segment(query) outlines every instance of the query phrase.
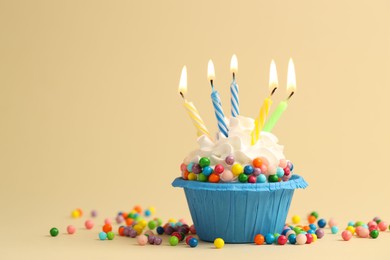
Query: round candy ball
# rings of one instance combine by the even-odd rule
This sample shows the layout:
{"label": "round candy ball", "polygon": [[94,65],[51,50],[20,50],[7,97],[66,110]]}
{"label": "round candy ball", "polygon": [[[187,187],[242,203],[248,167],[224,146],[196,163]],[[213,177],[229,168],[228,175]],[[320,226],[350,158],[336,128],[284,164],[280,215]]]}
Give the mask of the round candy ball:
{"label": "round candy ball", "polygon": [[91,213],[91,217],[97,217],[98,214],[96,210],[92,210]]}
{"label": "round candy ball", "polygon": [[105,225],[106,224],[110,224],[111,226],[112,222],[111,219],[107,218],[104,220]]}
{"label": "round candy ball", "polygon": [[220,174],[224,172],[224,166],[220,164],[216,164],[218,165],[215,165],[214,170],[215,173]]}
{"label": "round candy ball", "polygon": [[185,242],[188,246],[189,244],[189,240],[193,238],[193,236],[188,236],[185,238]]}
{"label": "round candy ball", "polygon": [[190,247],[194,248],[195,247],[198,245],[198,240],[196,238],[192,238],[188,241],[190,242],[188,243]]}
{"label": "round candy ball", "polygon": [[151,230],[155,229],[157,224],[156,221],[152,220],[148,222],[148,228]]}
{"label": "round candy ball", "polygon": [[202,171],[202,175],[203,174],[207,176],[209,176],[213,171],[213,169],[209,166],[205,166]]}
{"label": "round candy ball", "polygon": [[278,243],[278,239],[280,235],[279,233],[274,233],[275,241],[276,246]]}
{"label": "round candy ball", "polygon": [[169,240],[169,244],[172,246],[176,246],[179,242],[179,240],[177,236],[171,236]]}
{"label": "round candy ball", "polygon": [[310,233],[306,234],[306,238],[307,238],[306,244],[311,244],[313,242],[313,238],[312,234],[308,234]]}
{"label": "round candy ball", "polygon": [[296,224],[300,223],[301,219],[300,216],[296,215],[295,214],[292,218],[292,222],[295,224]]}
{"label": "round candy ball", "polygon": [[242,165],[238,163],[235,163],[232,167],[231,169],[232,173],[236,176],[241,175],[239,174],[243,173],[244,169]]}
{"label": "round candy ball", "polygon": [[254,239],[254,243],[257,245],[263,245],[265,240],[264,236],[260,234],[257,234]]}
{"label": "round candy ball", "polygon": [[349,241],[352,237],[352,233],[348,230],[344,230],[341,235],[344,241]]}
{"label": "round candy ball", "polygon": [[348,230],[352,233],[353,236],[355,233],[355,228],[353,226],[349,226],[345,229]]}
{"label": "round candy ball", "polygon": [[314,224],[316,220],[315,216],[309,215],[308,217],[308,221],[310,224]]}
{"label": "round candy ball", "polygon": [[253,166],[257,168],[260,168],[263,164],[263,160],[260,158],[259,157],[255,158],[252,162]]}
{"label": "round candy ball", "polygon": [[309,224],[309,228],[313,230],[316,230],[317,228],[318,227],[314,224]]}
{"label": "round candy ball", "polygon": [[268,180],[268,181],[272,183],[273,182],[278,182],[278,178],[277,175],[273,174],[271,175],[269,175]]}
{"label": "round candy ball", "polygon": [[370,232],[367,228],[363,228],[359,230],[358,236],[362,238],[368,238],[370,234]]}
{"label": "round candy ball", "polygon": [[364,222],[362,221],[358,221],[355,223],[355,227],[362,226],[364,225]]}
{"label": "round candy ball", "polygon": [[86,220],[84,224],[86,229],[90,230],[91,229],[94,227],[94,222],[91,220]]}
{"label": "round candy ball", "polygon": [[318,212],[314,211],[313,212],[312,211],[310,215],[313,216],[314,216],[317,220],[319,216]]}
{"label": "round candy ball", "polygon": [[225,169],[223,173],[220,176],[221,180],[225,182],[229,182],[233,180],[234,176],[232,172],[230,170],[226,169]]}
{"label": "round candy ball", "polygon": [[141,246],[145,246],[148,242],[148,237],[145,235],[141,235],[137,236],[137,243]]}
{"label": "round candy ball", "polygon": [[383,221],[381,221],[380,223],[379,221],[378,227],[382,232],[387,230],[388,224],[387,226],[387,222]]}
{"label": "round candy ball", "polygon": [[264,183],[268,180],[267,179],[266,175],[262,174],[260,174],[257,178],[257,182],[260,183]]}
{"label": "round candy ball", "polygon": [[320,219],[320,221],[319,219],[317,223],[320,228],[324,228],[326,225],[326,220],[324,219]]}
{"label": "round candy ball", "polygon": [[203,182],[207,182],[209,178],[207,177],[209,176],[207,176],[202,173],[200,173],[199,175],[198,173],[197,180]]}
{"label": "round candy ball", "polygon": [[202,157],[201,159],[200,157],[199,164],[202,168],[203,168],[210,165],[210,159],[206,157]]}
{"label": "round candy ball", "polygon": [[209,182],[214,183],[218,183],[220,180],[220,175],[215,173],[213,173],[209,176],[208,180]]}
{"label": "round candy ball", "polygon": [[187,177],[188,179],[188,180],[192,181],[197,180],[197,175],[193,173],[189,173]]}
{"label": "round candy ball", "polygon": [[230,155],[226,157],[225,160],[226,164],[231,165],[233,165],[235,161],[234,157]]}
{"label": "round candy ball", "polygon": [[249,165],[246,165],[244,168],[244,173],[247,175],[249,175],[253,173],[254,171],[254,170],[253,166]]}
{"label": "round candy ball", "polygon": [[202,172],[202,168],[198,163],[194,163],[192,167],[192,168],[191,172],[197,174],[201,173]]}
{"label": "round candy ball", "polygon": [[287,160],[285,159],[281,159],[279,162],[279,167],[283,168],[287,167]]}
{"label": "round candy ball", "polygon": [[135,229],[130,229],[128,232],[128,236],[132,238],[138,237],[136,236],[138,235],[137,231],[133,230]]}
{"label": "round candy ball", "polygon": [[102,229],[105,233],[112,231],[112,225],[110,224],[105,224]]}
{"label": "round candy ball", "polygon": [[59,230],[56,228],[54,227],[50,229],[50,234],[52,237],[56,237],[59,233]]}
{"label": "round candy ball", "polygon": [[275,238],[273,234],[269,233],[265,236],[265,240],[266,244],[271,244],[275,242]]}
{"label": "round candy ball", "polygon": [[257,181],[257,177],[253,175],[252,175],[248,177],[248,182],[251,183],[256,183]]}
{"label": "round candy ball", "polygon": [[322,229],[317,229],[315,233],[316,234],[318,239],[321,239],[325,234],[324,230]]}
{"label": "round candy ball", "polygon": [[189,163],[186,167],[186,170],[191,173],[192,173],[193,167],[195,163],[193,162]]}
{"label": "round candy ball", "polygon": [[106,233],[102,231],[103,232],[98,233],[100,234],[98,235],[100,240],[106,240],[107,238],[107,233]]}
{"label": "round candy ball", "polygon": [[71,213],[71,216],[74,218],[79,218],[80,216],[80,211],[76,209],[77,210],[73,210]]}
{"label": "round candy ball", "polygon": [[196,234],[197,233],[194,225],[191,225],[189,229],[190,229],[191,234]]}
{"label": "round candy ball", "polygon": [[164,228],[162,226],[158,226],[160,227],[157,227],[156,232],[157,230],[157,233],[161,235],[164,234]]}
{"label": "round candy ball", "polygon": [[118,215],[116,218],[116,220],[117,224],[121,224],[124,220],[124,217],[122,215]]}
{"label": "round candy ball", "polygon": [[377,230],[372,230],[369,235],[370,235],[371,238],[376,239],[379,235],[379,231]]}
{"label": "round candy ball", "polygon": [[214,240],[214,246],[218,249],[220,249],[224,247],[225,243],[223,239],[222,238],[218,238]]}
{"label": "round candy ball", "polygon": [[253,173],[254,176],[258,176],[262,173],[260,168],[254,168]]}
{"label": "round candy ball", "polygon": [[268,168],[267,165],[263,164],[260,168],[262,173],[265,174],[269,173],[268,172]]}
{"label": "round candy ball", "polygon": [[336,226],[332,226],[331,229],[332,234],[337,234],[339,230],[340,229]]}
{"label": "round candy ball", "polygon": [[285,245],[287,243],[287,239],[286,236],[282,235],[281,234],[278,238],[278,244],[281,245]]}
{"label": "round candy ball", "polygon": [[291,234],[288,236],[288,240],[290,244],[296,244],[296,235],[295,234]]}
{"label": "round candy ball", "polygon": [[68,225],[70,226],[67,226],[67,230],[68,234],[74,234],[76,232],[76,228],[72,225]]}
{"label": "round candy ball", "polygon": [[110,232],[107,233],[107,239],[109,240],[113,240],[115,236],[115,234],[114,233],[110,231]]}
{"label": "round candy ball", "polygon": [[248,182],[248,176],[245,174],[243,173],[239,175],[238,179],[241,183],[245,183]]}
{"label": "round candy ball", "polygon": [[280,178],[284,176],[285,172],[283,169],[284,168],[278,167],[277,167],[276,171],[276,175]]}
{"label": "round candy ball", "polygon": [[162,241],[162,238],[158,237],[155,237],[153,243],[154,241],[154,245],[161,245]]}
{"label": "round candy ball", "polygon": [[[125,234],[125,227],[124,226],[120,226],[118,229],[118,233],[120,236],[124,236]],[[126,231],[127,236],[128,235],[128,231]]]}
{"label": "round candy ball", "polygon": [[154,244],[154,243],[156,237],[152,235],[151,234],[148,238],[148,243],[150,244]]}
{"label": "round candy ball", "polygon": [[328,222],[329,227],[337,226],[337,222],[332,218],[330,218]]}
{"label": "round candy ball", "polygon": [[299,233],[296,237],[296,242],[298,245],[302,245],[306,244],[307,239],[306,235],[301,233],[300,235]]}

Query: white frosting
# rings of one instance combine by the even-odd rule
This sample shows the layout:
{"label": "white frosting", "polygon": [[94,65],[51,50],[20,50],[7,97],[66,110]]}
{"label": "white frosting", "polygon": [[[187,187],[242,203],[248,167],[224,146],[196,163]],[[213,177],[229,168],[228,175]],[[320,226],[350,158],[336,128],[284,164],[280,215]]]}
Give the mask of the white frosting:
{"label": "white frosting", "polygon": [[268,160],[268,169],[276,169],[278,166],[281,159],[285,159],[283,152],[284,147],[278,144],[278,140],[276,136],[268,132],[261,132],[260,137],[256,144],[251,145],[251,133],[254,127],[254,119],[246,117],[239,116],[237,117],[232,117],[228,123],[229,131],[229,136],[227,138],[220,133],[218,133],[216,142],[214,142],[205,135],[200,136],[198,139],[199,148],[188,155],[184,161],[185,165],[191,162],[198,162],[201,157],[206,157],[210,158],[211,166],[218,164],[223,164],[226,168],[225,158],[231,154],[234,158],[236,163],[244,165],[251,163],[254,158],[261,157]]}

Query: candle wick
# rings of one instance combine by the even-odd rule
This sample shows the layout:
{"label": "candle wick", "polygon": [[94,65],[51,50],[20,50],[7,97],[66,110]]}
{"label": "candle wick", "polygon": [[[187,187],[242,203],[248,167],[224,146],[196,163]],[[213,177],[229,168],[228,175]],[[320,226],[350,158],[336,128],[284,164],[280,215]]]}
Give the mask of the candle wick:
{"label": "candle wick", "polygon": [[184,99],[185,99],[184,95],[181,91],[180,93],[181,97]]}
{"label": "candle wick", "polygon": [[277,86],[276,88],[275,86],[270,95],[271,97],[275,92],[277,90]]}
{"label": "candle wick", "polygon": [[288,100],[294,95],[294,91],[292,92],[291,92],[287,99]]}
{"label": "candle wick", "polygon": [[211,79],[210,82],[213,92],[214,90],[213,79]]}
{"label": "candle wick", "polygon": [[235,72],[232,73],[233,77],[234,82],[235,80]]}

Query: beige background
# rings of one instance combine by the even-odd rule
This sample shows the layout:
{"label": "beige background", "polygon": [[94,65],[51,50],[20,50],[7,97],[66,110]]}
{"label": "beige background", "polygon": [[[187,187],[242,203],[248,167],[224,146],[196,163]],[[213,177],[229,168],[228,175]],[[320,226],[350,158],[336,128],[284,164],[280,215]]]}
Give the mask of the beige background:
{"label": "beige background", "polygon": [[[310,210],[318,210],[323,217],[335,216],[343,227],[348,220],[367,220],[377,215],[390,220],[388,180],[388,149],[390,145],[387,101],[390,96],[390,3],[386,1],[105,1],[20,1],[0,0],[0,219],[2,234],[0,238],[0,254],[10,258],[89,257],[105,258],[165,255],[170,258],[186,258],[239,256],[286,257],[299,254],[301,259],[325,256],[327,252],[337,258],[347,253],[351,256],[388,255],[384,246],[390,242],[390,233],[384,234],[376,241],[355,239],[349,243],[338,242],[339,236],[329,236],[314,245],[302,247],[255,247],[247,245],[231,245],[220,251],[209,250],[211,244],[203,244],[197,249],[162,247],[137,247],[134,240],[120,239],[105,243],[96,240],[97,229],[88,232],[80,228],[85,218],[73,221],[69,216],[72,209],[80,207],[87,211],[95,208],[100,212],[99,225],[104,217],[115,215],[118,210],[129,210],[135,204],[154,205],[160,217],[190,218],[182,190],[171,188],[170,183],[179,173],[179,165],[188,152],[197,147],[195,131],[183,108],[177,89],[182,66],[187,64],[189,79],[188,99],[194,102],[209,128],[215,132],[216,127],[206,75],[208,59],[213,59],[216,70],[215,84],[222,96],[225,112],[229,111],[230,58],[233,53],[238,55],[241,113],[254,118],[267,92],[268,70],[272,57],[276,61],[281,88],[275,97],[275,105],[284,98],[288,58],[294,57],[297,77],[297,92],[274,132],[285,146],[286,156],[295,162],[296,170],[311,184],[307,190],[296,192],[290,213],[305,216]],[[50,226],[57,226],[63,233],[67,224],[75,224],[81,230],[73,237],[62,235],[54,239],[47,237]]]}

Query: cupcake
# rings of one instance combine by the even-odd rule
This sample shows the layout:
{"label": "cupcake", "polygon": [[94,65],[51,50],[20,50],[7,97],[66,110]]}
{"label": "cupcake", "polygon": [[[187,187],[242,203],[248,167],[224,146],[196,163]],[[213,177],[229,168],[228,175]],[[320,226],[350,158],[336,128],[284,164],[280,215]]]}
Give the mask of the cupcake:
{"label": "cupcake", "polygon": [[207,135],[203,135],[198,138],[199,149],[192,152],[186,157],[181,165],[181,177],[176,178],[172,184],[175,187],[180,187],[184,189],[191,215],[198,235],[201,240],[213,242],[218,237],[223,238],[226,243],[252,243],[256,234],[280,233],[284,226],[294,191],[298,188],[305,188],[307,184],[302,177],[294,174],[294,167],[291,161],[287,160],[284,154],[284,147],[278,143],[277,137],[269,132],[261,132],[258,141],[252,145],[251,134],[254,128],[254,119],[242,116],[237,116],[230,119],[228,123],[229,133],[228,138],[218,132],[216,141],[212,141]]}

